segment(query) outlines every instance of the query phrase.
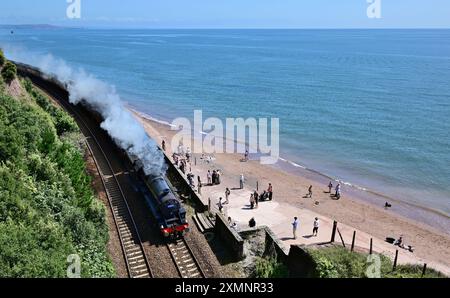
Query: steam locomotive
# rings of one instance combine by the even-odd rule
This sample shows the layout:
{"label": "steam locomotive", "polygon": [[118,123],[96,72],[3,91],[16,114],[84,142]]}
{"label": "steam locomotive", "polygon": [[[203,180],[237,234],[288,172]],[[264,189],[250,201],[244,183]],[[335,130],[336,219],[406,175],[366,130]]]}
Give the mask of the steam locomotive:
{"label": "steam locomotive", "polygon": [[[124,158],[128,158],[135,170],[145,183],[142,188],[147,204],[150,208],[154,217],[157,222],[161,232],[164,237],[170,237],[174,238],[184,234],[189,230],[189,226],[186,220],[186,211],[181,202],[172,191],[164,177],[159,175],[155,176],[147,173],[142,162],[139,157],[131,153],[130,147],[126,150],[122,150]],[[50,82],[56,86],[66,94],[67,92],[67,85],[54,78],[48,78],[37,68],[24,64],[14,62],[17,66],[18,73],[23,76],[31,78],[35,84],[44,81],[43,77],[46,77],[45,82]],[[100,124],[103,120],[100,114],[87,106],[84,107],[91,113],[92,118],[97,120]]]}
{"label": "steam locomotive", "polygon": [[144,191],[144,196],[151,211],[159,226],[162,235],[167,238],[175,238],[183,235],[189,231],[189,225],[186,220],[186,211],[181,202],[176,196],[170,188],[167,182],[163,176],[158,176],[147,174],[141,160],[127,150],[126,154],[132,164],[134,169],[141,177],[145,183],[145,188],[150,191],[151,196],[146,195]]}

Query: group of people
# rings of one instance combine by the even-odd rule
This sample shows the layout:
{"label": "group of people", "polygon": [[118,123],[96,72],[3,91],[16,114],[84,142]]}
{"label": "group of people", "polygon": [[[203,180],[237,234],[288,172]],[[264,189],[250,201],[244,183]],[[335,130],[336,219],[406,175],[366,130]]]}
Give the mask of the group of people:
{"label": "group of people", "polygon": [[221,182],[221,174],[219,170],[213,170],[212,172],[209,170],[208,169],[207,176],[207,184],[210,185],[219,185]]}
{"label": "group of people", "polygon": [[[341,184],[339,183],[336,185],[335,190],[335,194],[333,195],[332,193],[333,183],[330,181],[328,185],[328,193],[329,193],[337,199],[340,199],[341,195]],[[311,184],[308,189],[308,192],[304,198],[312,198],[313,194],[313,187]]]}
{"label": "group of people", "polygon": [[187,159],[183,157],[183,155],[177,153],[173,153],[172,157],[174,162],[174,165],[178,167],[183,173],[184,174],[186,173],[188,160]]}
{"label": "group of people", "polygon": [[[335,188],[335,192],[334,196],[336,199],[340,199],[341,195],[341,185],[338,181],[338,183]],[[329,190],[328,193],[332,194],[333,183],[330,181],[328,185]]]}
{"label": "group of people", "polygon": [[[293,239],[297,239],[297,231],[299,227],[300,223],[298,217],[294,217],[294,221],[292,222],[293,232]],[[320,224],[319,222],[319,218],[317,217],[315,217],[315,219],[313,223],[313,227],[312,234],[311,236],[316,237],[318,234]]]}
{"label": "group of people", "polygon": [[258,202],[261,201],[268,200],[272,200],[273,196],[273,188],[271,183],[269,183],[268,189],[263,191],[263,193],[259,194],[257,190],[254,190],[252,194],[251,192],[250,199],[250,205],[251,209],[259,208],[258,207]]}

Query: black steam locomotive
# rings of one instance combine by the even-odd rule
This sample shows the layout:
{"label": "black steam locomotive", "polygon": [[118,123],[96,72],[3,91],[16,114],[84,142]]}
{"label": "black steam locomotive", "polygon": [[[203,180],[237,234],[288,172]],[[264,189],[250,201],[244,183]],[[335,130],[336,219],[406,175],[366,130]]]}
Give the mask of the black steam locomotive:
{"label": "black steam locomotive", "polygon": [[176,196],[170,188],[167,182],[163,176],[156,176],[147,174],[141,161],[138,157],[132,154],[127,150],[126,154],[132,164],[134,169],[141,177],[145,183],[146,189],[150,190],[150,196],[144,190],[144,197],[146,198],[147,204],[151,210],[155,219],[156,219],[163,237],[169,237],[173,238],[184,235],[189,229],[189,225],[186,220],[186,211],[181,202]]}

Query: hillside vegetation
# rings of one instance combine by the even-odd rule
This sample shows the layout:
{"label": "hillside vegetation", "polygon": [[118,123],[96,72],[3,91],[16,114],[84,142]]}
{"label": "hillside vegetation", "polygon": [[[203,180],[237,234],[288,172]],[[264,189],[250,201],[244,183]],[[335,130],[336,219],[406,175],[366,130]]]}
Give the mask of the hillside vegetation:
{"label": "hillside vegetation", "polygon": [[[352,252],[347,249],[340,247],[330,247],[332,248],[312,249],[308,251],[312,261],[313,267],[308,277],[325,278],[366,278],[368,271],[373,272],[373,265],[376,264],[373,260],[368,261],[368,255],[362,253]],[[408,264],[404,265],[398,265],[395,271],[392,271],[393,267],[392,261],[387,257],[383,255],[379,255],[380,265],[379,277],[386,278],[422,278],[422,266]],[[423,278],[442,278],[446,275],[429,268]]]}
{"label": "hillside vegetation", "polygon": [[[103,206],[94,196],[91,186],[91,180],[87,173],[84,159],[85,149],[81,135],[76,124],[70,116],[53,104],[27,81],[21,81],[22,85],[27,92],[27,98],[13,98],[6,93],[6,82],[0,77],[0,277],[66,277],[69,264],[67,260],[69,255],[78,254],[81,260],[81,277],[110,277],[115,276],[114,268],[106,253],[106,246],[108,239],[108,231],[105,221],[105,211]],[[8,80],[12,74],[7,74]]]}

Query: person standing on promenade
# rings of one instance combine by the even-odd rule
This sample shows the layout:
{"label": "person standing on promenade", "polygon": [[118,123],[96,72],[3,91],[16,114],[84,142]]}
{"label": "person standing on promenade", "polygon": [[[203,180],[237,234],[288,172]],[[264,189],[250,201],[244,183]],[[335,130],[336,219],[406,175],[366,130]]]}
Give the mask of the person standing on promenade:
{"label": "person standing on promenade", "polygon": [[220,177],[221,173],[220,175],[220,170],[217,170],[216,173],[216,184],[219,185],[220,185]]}
{"label": "person standing on promenade", "polygon": [[202,184],[200,175],[197,176],[198,180],[198,193],[201,194],[201,190]]}
{"label": "person standing on promenade", "polygon": [[331,194],[331,189],[332,191],[333,185],[331,181],[330,181],[328,185],[329,191],[327,192]]}
{"label": "person standing on promenade", "polygon": [[218,204],[219,212],[222,213],[223,207],[222,201],[222,197],[220,197],[219,200]]}
{"label": "person standing on promenade", "polygon": [[272,201],[273,192],[273,188],[271,183],[269,183],[268,190],[267,189],[269,200]]}
{"label": "person standing on promenade", "polygon": [[308,197],[311,198],[312,198],[313,193],[312,190],[312,185],[310,185],[308,189]]}
{"label": "person standing on promenade", "polygon": [[217,174],[216,170],[213,170],[212,175],[212,185],[215,185],[217,180]]}
{"label": "person standing on promenade", "polygon": [[244,181],[245,179],[243,174],[241,174],[240,177],[240,189],[243,189],[244,187]]}
{"label": "person standing on promenade", "polygon": [[229,189],[230,188],[226,188],[225,195],[226,201],[225,199],[225,204],[228,204],[229,202],[229,197],[231,193]]}
{"label": "person standing on promenade", "polygon": [[313,236],[317,237],[318,233],[319,225],[319,221],[318,217],[316,217],[313,224]]}
{"label": "person standing on promenade", "polygon": [[299,223],[298,218],[296,217],[294,217],[294,222],[292,223],[293,231],[293,239],[297,239],[297,230]]}
{"label": "person standing on promenade", "polygon": [[208,170],[207,175],[207,184],[210,185],[212,184],[212,176],[210,170]]}
{"label": "person standing on promenade", "polygon": [[250,203],[251,209],[254,209],[255,203],[254,196],[253,192],[250,197]]}

